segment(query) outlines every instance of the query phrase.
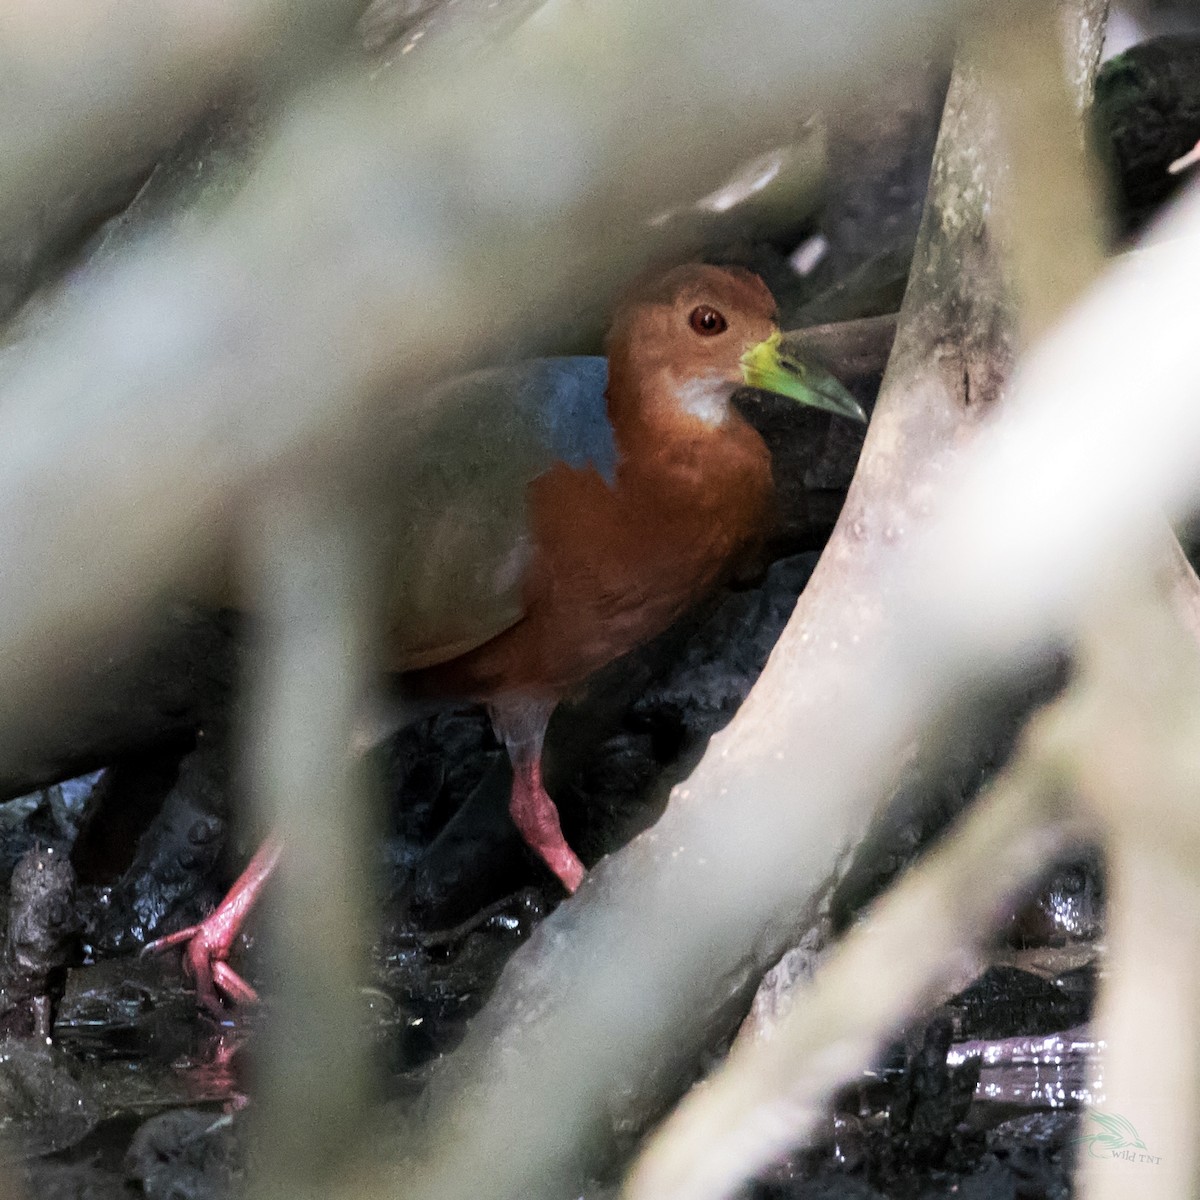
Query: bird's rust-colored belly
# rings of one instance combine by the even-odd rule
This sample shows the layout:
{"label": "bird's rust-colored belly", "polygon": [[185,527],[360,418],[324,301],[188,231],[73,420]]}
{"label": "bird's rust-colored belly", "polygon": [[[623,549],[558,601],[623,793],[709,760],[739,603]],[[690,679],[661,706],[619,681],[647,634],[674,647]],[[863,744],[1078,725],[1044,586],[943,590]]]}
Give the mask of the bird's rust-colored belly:
{"label": "bird's rust-colored belly", "polygon": [[717,586],[764,535],[774,509],[769,457],[757,435],[747,427],[721,436],[719,445],[698,443],[654,461],[623,462],[613,489],[594,471],[557,466],[530,485],[530,515],[535,554],[525,588],[526,613],[520,621],[476,650],[422,673],[422,686],[432,691],[488,701],[511,695],[560,697],[599,668],[664,630],[671,622]]}

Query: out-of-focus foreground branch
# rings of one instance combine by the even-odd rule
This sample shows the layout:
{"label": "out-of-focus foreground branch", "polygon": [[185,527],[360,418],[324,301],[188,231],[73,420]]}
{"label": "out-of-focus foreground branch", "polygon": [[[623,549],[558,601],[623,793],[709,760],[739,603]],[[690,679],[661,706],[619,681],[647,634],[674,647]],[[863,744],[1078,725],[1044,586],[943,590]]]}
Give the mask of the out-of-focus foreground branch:
{"label": "out-of-focus foreground branch", "polygon": [[0,319],[6,318],[49,269],[54,255],[128,201],[155,163],[208,106],[232,95],[276,90],[337,51],[361,1],[284,4],[272,0],[184,7],[148,0],[118,5],[63,3],[48,6],[19,0],[5,5],[0,50],[0,264]]}
{"label": "out-of-focus foreground branch", "polygon": [[[1065,695],[1032,722],[1020,753],[948,839],[866,914],[766,1039],[741,1042],[720,1074],[690,1097],[639,1163],[625,1194],[710,1200],[730,1195],[753,1172],[812,1139],[834,1090],[862,1072],[891,1038],[960,976],[963,962],[980,954],[1021,895],[1074,840],[1104,838],[1112,871],[1112,957],[1097,1025],[1108,1046],[1099,1101],[1133,1122],[1165,1170],[1133,1177],[1105,1157],[1083,1157],[1087,1197],[1187,1197],[1195,1174],[1196,1050],[1200,1042],[1195,1019],[1200,931],[1197,927],[1194,799],[1196,728],[1200,718],[1200,655],[1177,591],[1178,566],[1167,553],[1155,573],[1144,562],[1140,590],[1102,594],[1090,608],[1080,672]],[[1177,1054],[1154,1054],[1153,1031],[1171,1028]],[[870,985],[886,972],[887,988]]]}
{"label": "out-of-focus foreground branch", "polygon": [[289,54],[307,58],[305,44],[326,42],[339,27],[348,27],[364,4],[359,0],[289,4],[274,0],[181,7],[155,0],[119,5],[59,3],[49,7],[27,0],[15,0],[5,6],[0,66],[4,102],[0,105],[0,197],[6,217],[69,182],[82,187],[97,173],[111,169],[104,161],[113,149],[113,131],[119,131],[118,143],[156,145],[204,102],[219,95],[221,90],[264,71],[285,70]]}
{"label": "out-of-focus foreground branch", "polygon": [[[1084,631],[1079,709],[1073,734],[1077,791],[1103,836],[1108,902],[1108,960],[1093,1021],[1107,1048],[1103,1063],[1103,1091],[1092,1107],[1128,1119],[1157,1164],[1130,1177],[1109,1157],[1080,1154],[1079,1191],[1088,1200],[1180,1200],[1195,1195],[1200,1163],[1195,1131],[1200,1114],[1197,1074],[1200,1055],[1200,825],[1197,820],[1197,780],[1200,776],[1200,650],[1196,639],[1197,595],[1194,577],[1177,546],[1168,546],[1138,578],[1118,580],[1099,593]],[[1155,1056],[1150,1047],[1151,1032],[1164,1029],[1172,1030],[1172,1054]]]}
{"label": "out-of-focus foreground branch", "polygon": [[624,1190],[630,1200],[722,1200],[775,1160],[808,1144],[824,1127],[825,1113],[838,1088],[861,1075],[914,1016],[940,1001],[979,961],[996,928],[1053,860],[1085,837],[1086,823],[1063,802],[1064,769],[1057,721],[1046,714],[1037,724],[1017,757],[943,845],[866,913],[818,971],[811,985],[798,987],[785,1018],[763,1036],[740,1039],[723,1070],[692,1093],[642,1154]]}
{"label": "out-of-focus foreground branch", "polygon": [[265,827],[288,831],[272,908],[271,941],[277,991],[259,1081],[256,1120],[260,1146],[252,1193],[263,1200],[327,1196],[336,1176],[361,1148],[360,1133],[376,1080],[362,1022],[346,1015],[366,968],[371,892],[361,865],[363,848],[375,832],[377,808],[349,751],[370,675],[375,590],[363,529],[352,508],[330,491],[308,490],[265,498],[247,539],[246,554],[258,613],[264,621],[264,668],[251,683],[259,702],[245,755],[253,765],[253,790]]}

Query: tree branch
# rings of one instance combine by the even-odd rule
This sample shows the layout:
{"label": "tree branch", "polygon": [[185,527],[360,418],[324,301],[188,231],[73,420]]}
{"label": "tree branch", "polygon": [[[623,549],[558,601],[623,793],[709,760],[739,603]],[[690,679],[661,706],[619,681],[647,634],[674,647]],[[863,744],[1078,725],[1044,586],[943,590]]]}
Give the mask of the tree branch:
{"label": "tree branch", "polygon": [[[978,962],[998,923],[1042,876],[1055,857],[1073,847],[1084,833],[1084,822],[1068,815],[1062,803],[1062,773],[1055,716],[1047,712],[1026,739],[1024,747],[949,838],[871,908],[820,969],[812,984],[799,987],[786,1017],[762,1038],[740,1040],[724,1066],[681,1104],[636,1163],[622,1194],[626,1200],[722,1200],[777,1158],[806,1144],[822,1125],[827,1106],[838,1088],[866,1070],[913,1016],[939,1000],[970,964]],[[887,983],[879,986],[884,963]]]}

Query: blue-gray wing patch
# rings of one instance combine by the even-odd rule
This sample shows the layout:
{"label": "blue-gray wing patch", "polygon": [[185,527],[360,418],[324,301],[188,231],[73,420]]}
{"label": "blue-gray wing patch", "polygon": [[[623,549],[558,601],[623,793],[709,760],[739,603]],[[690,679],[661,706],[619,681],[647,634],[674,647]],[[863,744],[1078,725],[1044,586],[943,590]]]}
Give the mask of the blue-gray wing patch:
{"label": "blue-gray wing patch", "polygon": [[617,458],[615,438],[606,412],[607,359],[596,356],[569,357],[537,359],[487,372],[495,382],[498,402],[503,402],[505,391],[532,418],[553,458],[577,469],[593,466],[611,487],[615,485]]}
{"label": "blue-gray wing patch", "polygon": [[395,462],[389,490],[396,511],[383,522],[386,553],[391,559],[389,611],[399,619],[391,637],[399,668],[427,665],[461,654],[501,632],[523,615],[523,582],[534,551],[528,532],[527,485],[559,461],[581,471],[593,467],[610,486],[615,486],[618,452],[604,402],[608,362],[602,357],[540,359],[482,370],[446,382],[425,395],[419,408],[396,407]]}

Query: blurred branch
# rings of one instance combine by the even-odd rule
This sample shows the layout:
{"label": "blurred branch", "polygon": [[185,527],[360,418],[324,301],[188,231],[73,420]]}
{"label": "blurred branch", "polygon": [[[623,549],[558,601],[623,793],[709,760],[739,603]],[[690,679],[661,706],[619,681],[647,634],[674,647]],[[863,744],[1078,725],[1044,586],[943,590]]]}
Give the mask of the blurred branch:
{"label": "blurred branch", "polygon": [[[1094,600],[1081,649],[1080,684],[1089,701],[1079,706],[1075,770],[1087,813],[1105,833],[1108,958],[1093,1019],[1098,1034],[1106,1043],[1103,1093],[1093,1104],[1103,1112],[1119,1114],[1135,1127],[1147,1154],[1157,1158],[1152,1175],[1120,1171],[1125,1164],[1090,1155],[1079,1156],[1080,1193],[1089,1200],[1180,1200],[1194,1195],[1200,1166],[1195,1134],[1200,1108],[1197,1067],[1200,1063],[1200,848],[1197,795],[1200,772],[1200,646],[1195,639],[1196,597],[1180,586],[1179,547],[1167,544],[1166,551],[1135,582],[1117,580]],[[1154,1054],[1149,1043],[1163,1028],[1171,1030],[1172,1054]]]}
{"label": "blurred branch", "polygon": [[145,145],[158,146],[179,133],[183,123],[232,84],[262,73],[269,76],[310,57],[313,46],[348,28],[363,5],[362,0],[314,0],[299,4],[268,0],[181,6],[154,0],[104,5],[68,0],[47,6],[32,0],[12,0],[4,9],[4,36],[0,46],[0,163],[0,209],[8,218],[69,182],[78,188],[113,171],[114,144],[126,151]]}
{"label": "blurred branch", "polygon": [[1089,106],[1107,25],[1108,0],[1054,0],[1024,0],[1021,11],[1011,19],[979,22],[972,44],[994,104],[1008,170],[998,201],[1000,231],[1004,241],[1007,265],[1020,296],[1019,321],[1025,342],[1037,341],[1100,273],[1108,240],[1101,208],[1103,192],[1098,168],[1088,151],[1082,117]]}
{"label": "blurred branch", "polygon": [[[806,1144],[835,1088],[867,1067],[889,1037],[957,980],[952,969],[960,956],[979,950],[1004,912],[1001,895],[1011,903],[1048,866],[1060,845],[1052,835],[1030,847],[1017,831],[1048,832],[1057,827],[1044,802],[1059,802],[1065,764],[1058,762],[1059,725],[1071,725],[1082,698],[1074,694],[1039,721],[1023,752],[1001,782],[952,835],[951,842],[888,894],[808,990],[793,999],[791,1012],[771,1039],[739,1046],[716,1080],[689,1098],[644,1155],[630,1180],[629,1195],[722,1196],[775,1156]],[[953,121],[953,86],[947,122],[968,154],[987,154],[993,127],[1008,137],[994,208],[1008,218],[1008,268],[1018,284],[1024,327],[1041,332],[1099,267],[1101,242],[1092,187],[1077,117],[1091,88],[1103,35],[1105,4],[1031,5],[1019,37],[1004,22],[983,24],[972,44],[974,59],[989,66],[982,80],[961,68],[955,82],[973,77],[973,101]],[[864,981],[888,963],[888,997],[870,1017],[859,1017]],[[1012,821],[1005,845],[985,857],[977,854],[990,821]],[[1069,62],[1075,87],[1064,87],[1059,21],[1072,36]],[[891,936],[908,903],[914,904],[905,942]],[[969,910],[957,930],[936,932],[951,912]],[[932,890],[957,870],[956,887],[938,898]],[[994,313],[990,325],[1010,323],[1013,311],[1005,306]]]}
{"label": "blurred branch", "polygon": [[257,585],[255,609],[263,621],[264,666],[253,684],[260,700],[247,749],[260,816],[283,842],[271,928],[271,957],[278,988],[259,1075],[258,1147],[252,1194],[261,1198],[324,1196],[351,1157],[366,1105],[376,1088],[357,999],[365,974],[369,930],[368,879],[361,860],[374,813],[351,755],[352,738],[366,691],[372,597],[361,524],[353,510],[326,494],[282,492],[264,499],[247,546],[250,575]]}
{"label": "blurred branch", "polygon": [[[1155,590],[1120,585],[1093,603],[1079,676],[1066,694],[1032,723],[1018,756],[948,838],[866,914],[766,1038],[740,1042],[721,1071],[694,1091],[650,1144],[627,1183],[628,1200],[652,1197],[718,1200],[779,1155],[809,1143],[836,1088],[866,1070],[886,1042],[960,977],[963,959],[977,956],[1022,895],[1061,853],[1089,836],[1103,835],[1109,854],[1111,954],[1097,1022],[1108,1047],[1100,1106],[1131,1121],[1163,1171],[1133,1180],[1105,1158],[1082,1157],[1088,1200],[1131,1196],[1190,1197],[1195,1176],[1194,1122],[1199,1102],[1195,1073],[1200,1037],[1195,1013],[1200,986],[1200,874],[1197,870],[1196,778],[1200,777],[1200,655],[1179,601],[1176,566],[1167,555],[1157,573]],[[1152,1051],[1163,1028],[1170,1029],[1176,1053],[1165,1056]],[[886,970],[888,987],[870,986]]]}
{"label": "blurred branch", "polygon": [[[836,1088],[865,1071],[914,1015],[938,1001],[980,956],[999,922],[1044,873],[1049,864],[1080,837],[1083,823],[1065,814],[1056,716],[1048,712],[1029,735],[1017,757],[950,837],[869,910],[819,970],[811,986],[800,986],[787,1015],[760,1039],[741,1039],[723,1068],[688,1096],[641,1155],[622,1193],[629,1200],[721,1200],[778,1157],[807,1143],[819,1129]],[[878,985],[886,963],[886,987]]]}
{"label": "blurred branch", "polygon": [[175,6],[152,0],[117,5],[66,3],[47,6],[19,0],[5,6],[0,44],[0,280],[0,321],[12,314],[31,292],[63,269],[62,257],[135,196],[162,155],[213,105],[254,94],[266,98],[348,45],[347,33],[361,0],[291,5],[262,0],[240,5]]}

